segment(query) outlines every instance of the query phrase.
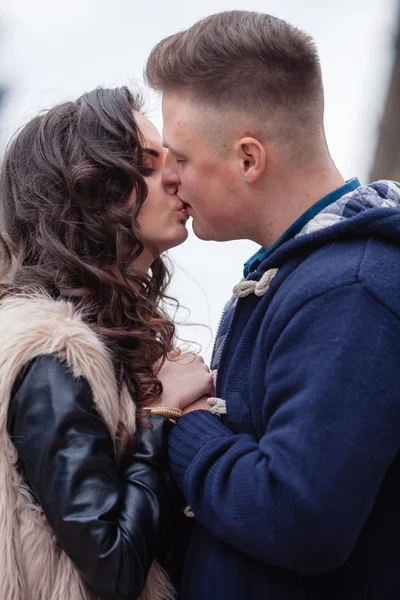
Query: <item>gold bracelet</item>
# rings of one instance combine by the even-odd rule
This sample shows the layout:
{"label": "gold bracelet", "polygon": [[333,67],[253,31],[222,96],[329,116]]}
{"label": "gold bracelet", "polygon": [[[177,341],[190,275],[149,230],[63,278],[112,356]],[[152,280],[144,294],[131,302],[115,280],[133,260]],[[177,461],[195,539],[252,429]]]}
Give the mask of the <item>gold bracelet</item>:
{"label": "gold bracelet", "polygon": [[151,415],[162,416],[170,419],[175,421],[182,416],[183,412],[180,408],[174,408],[159,406],[161,407],[148,407],[144,409],[147,413]]}

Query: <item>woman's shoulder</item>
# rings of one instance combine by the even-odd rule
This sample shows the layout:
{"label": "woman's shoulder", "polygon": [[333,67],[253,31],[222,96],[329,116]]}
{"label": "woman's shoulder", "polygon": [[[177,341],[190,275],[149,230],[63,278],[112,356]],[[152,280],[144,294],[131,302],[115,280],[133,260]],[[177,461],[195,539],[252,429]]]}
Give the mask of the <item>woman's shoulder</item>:
{"label": "woman's shoulder", "polygon": [[85,367],[94,368],[95,364],[90,364],[90,359],[111,365],[110,357],[104,344],[80,311],[70,302],[63,300],[55,300],[47,295],[39,293],[9,295],[0,301],[0,355],[16,359],[23,356],[25,362],[42,354],[53,354],[58,355],[69,363],[71,367],[80,371],[84,371]]}
{"label": "woman's shoulder", "polygon": [[74,378],[85,378],[92,390],[96,405],[113,430],[117,427],[118,417],[110,407],[118,396],[118,388],[112,359],[105,345],[80,312],[72,303],[62,300],[54,300],[43,293],[11,295],[2,299],[0,305],[0,380],[3,384],[0,393],[6,393],[6,388],[11,389],[26,367],[39,357],[48,356],[67,366]]}
{"label": "woman's shoulder", "polygon": [[11,294],[3,298],[0,303],[0,325],[2,338],[14,337],[19,341],[31,339],[32,344],[40,344],[50,340],[54,341],[57,337],[68,338],[73,338],[79,335],[87,338],[96,339],[96,335],[86,322],[81,312],[70,302],[63,300],[55,300],[45,293],[35,292],[31,294]]}
{"label": "woman's shoulder", "polygon": [[62,413],[77,403],[77,398],[82,403],[83,399],[86,403],[86,408],[89,412],[94,407],[89,385],[83,377],[76,378],[70,367],[56,354],[39,355],[25,363],[17,375],[12,388],[8,412],[8,430],[13,432],[15,421],[22,413],[26,416],[30,410],[34,418],[28,419],[32,424],[41,422],[40,413],[54,416],[60,413],[59,405],[64,404]]}

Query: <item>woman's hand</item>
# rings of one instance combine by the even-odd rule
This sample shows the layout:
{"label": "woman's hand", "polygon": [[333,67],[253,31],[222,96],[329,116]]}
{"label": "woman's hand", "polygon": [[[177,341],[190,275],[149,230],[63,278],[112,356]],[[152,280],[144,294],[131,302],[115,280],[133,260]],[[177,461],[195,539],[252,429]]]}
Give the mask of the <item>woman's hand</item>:
{"label": "woman's hand", "polygon": [[189,405],[183,410],[183,414],[187,414],[190,412],[197,410],[205,410],[210,411],[210,406],[209,408],[208,401],[209,395],[205,395],[200,398]]}
{"label": "woman's hand", "polygon": [[163,392],[161,397],[161,401],[154,405],[182,409],[198,400],[204,396],[212,396],[214,392],[214,386],[212,374],[202,358],[193,352],[187,352],[179,354],[178,356],[176,352],[170,354],[156,375],[163,385]]}
{"label": "woman's hand", "polygon": [[[187,414],[190,412],[197,410],[205,410],[210,411],[210,407],[208,403],[208,398],[209,400],[210,395],[206,395],[201,397],[183,409],[183,414]],[[217,374],[217,370],[212,370],[211,374],[213,382],[213,388],[211,396],[215,396],[215,391]]]}

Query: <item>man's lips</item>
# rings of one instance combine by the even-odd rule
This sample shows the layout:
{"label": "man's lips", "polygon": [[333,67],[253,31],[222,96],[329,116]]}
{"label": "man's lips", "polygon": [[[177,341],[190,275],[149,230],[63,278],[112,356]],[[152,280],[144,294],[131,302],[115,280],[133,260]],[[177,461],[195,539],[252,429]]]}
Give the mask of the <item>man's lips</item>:
{"label": "man's lips", "polygon": [[178,212],[180,212],[186,216],[188,219],[190,215],[191,217],[192,209],[191,211],[191,206],[182,200],[178,197],[182,205]]}

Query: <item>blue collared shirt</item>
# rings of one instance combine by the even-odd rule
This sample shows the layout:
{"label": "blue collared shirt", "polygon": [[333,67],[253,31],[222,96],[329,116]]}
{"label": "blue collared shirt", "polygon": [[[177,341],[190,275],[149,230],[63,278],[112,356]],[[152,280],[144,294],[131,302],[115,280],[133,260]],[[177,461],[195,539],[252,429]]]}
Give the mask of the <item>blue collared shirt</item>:
{"label": "blue collared shirt", "polygon": [[257,252],[248,259],[244,266],[244,277],[247,277],[253,271],[270,255],[280,246],[291,239],[300,232],[303,227],[320,212],[329,205],[335,202],[348,193],[354,190],[361,185],[357,178],[352,178],[345,183],[328,194],[315,203],[296,220],[279,238],[273,245],[268,248],[261,247]]}

